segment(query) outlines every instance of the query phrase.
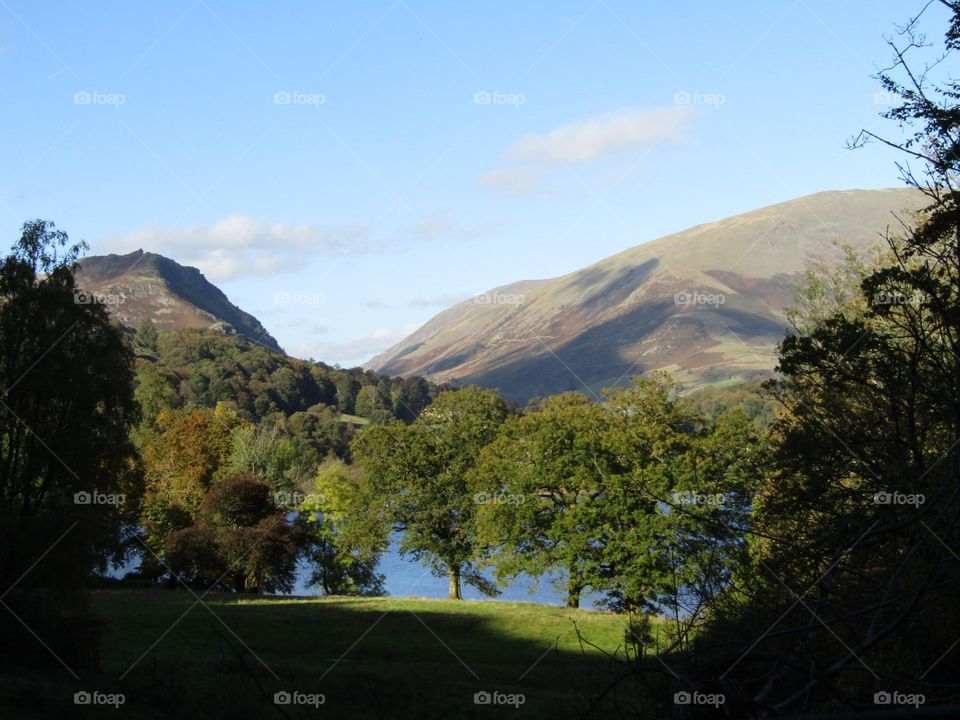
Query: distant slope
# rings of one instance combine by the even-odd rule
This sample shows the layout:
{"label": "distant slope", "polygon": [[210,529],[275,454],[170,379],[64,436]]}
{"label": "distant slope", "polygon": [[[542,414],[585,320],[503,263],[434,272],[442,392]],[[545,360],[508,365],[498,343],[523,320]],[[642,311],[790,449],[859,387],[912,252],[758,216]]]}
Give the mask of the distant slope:
{"label": "distant slope", "polygon": [[597,390],[623,381],[627,376],[657,369],[669,370],[679,381],[698,385],[768,374],[775,365],[775,348],[786,328],[784,309],[793,302],[794,290],[806,267],[813,262],[837,263],[842,257],[841,243],[861,250],[881,243],[879,232],[896,223],[890,212],[920,209],[922,197],[907,189],[826,191],[699,226],[631,248],[578,271],[555,279],[513,283],[444,310],[406,339],[371,360],[366,367],[391,375],[421,374],[439,382],[473,383],[499,388],[505,395],[519,400],[569,390]]}
{"label": "distant slope", "polygon": [[145,318],[150,318],[160,331],[192,329],[215,329],[229,334],[239,333],[264,346],[279,351],[279,345],[256,318],[231,303],[224,293],[206,279],[196,268],[183,266],[164,256],[140,250],[124,255],[89,256],[81,259],[76,278],[78,287],[87,292],[98,294],[107,305],[112,315],[125,325],[135,327]]}

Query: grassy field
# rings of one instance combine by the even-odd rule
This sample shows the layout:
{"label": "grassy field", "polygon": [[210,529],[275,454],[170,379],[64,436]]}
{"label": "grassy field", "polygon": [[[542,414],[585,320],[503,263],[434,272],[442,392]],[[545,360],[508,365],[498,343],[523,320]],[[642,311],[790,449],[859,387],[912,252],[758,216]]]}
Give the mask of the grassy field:
{"label": "grassy field", "polygon": [[[387,598],[247,598],[211,593],[199,604],[187,590],[122,590],[94,591],[91,606],[101,625],[100,668],[78,669],[79,683],[61,666],[38,675],[21,669],[0,679],[0,717],[32,718],[97,717],[172,718],[395,718],[576,717],[575,709],[602,686],[613,670],[605,653],[615,653],[623,643],[625,619],[612,614],[519,603]],[[73,693],[82,690],[125,694],[121,708],[73,705]],[[324,695],[323,705],[275,705],[274,693],[284,691]],[[524,696],[522,705],[475,705],[474,694],[483,691]]]}

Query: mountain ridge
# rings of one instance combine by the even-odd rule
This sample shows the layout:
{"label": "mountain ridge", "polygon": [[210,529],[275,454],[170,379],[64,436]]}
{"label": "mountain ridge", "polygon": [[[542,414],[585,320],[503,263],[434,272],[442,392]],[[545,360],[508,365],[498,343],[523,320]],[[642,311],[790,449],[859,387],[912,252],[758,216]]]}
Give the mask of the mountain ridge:
{"label": "mountain ridge", "polygon": [[[364,367],[391,374],[421,374],[440,382],[472,383],[499,388],[506,396],[520,400],[567,390],[595,391],[623,380],[626,376],[663,368],[693,386],[769,375],[775,365],[774,348],[786,329],[785,311],[806,268],[815,263],[835,264],[843,257],[842,243],[860,252],[880,244],[882,231],[895,223],[891,211],[915,211],[923,205],[919,193],[905,189],[823,191],[699,225],[625,249],[574,272],[550,279],[513,282],[445,309],[404,340],[371,359]],[[481,298],[509,294],[524,295],[522,302],[483,302]]]}
{"label": "mountain ridge", "polygon": [[159,330],[210,329],[230,334],[238,333],[272,350],[283,352],[279,345],[257,318],[234,305],[218,287],[209,281],[197,268],[181,265],[171,258],[141,249],[127,254],[92,255],[81,258],[75,275],[78,288],[106,304],[112,316],[127,327],[135,328],[148,317]]}

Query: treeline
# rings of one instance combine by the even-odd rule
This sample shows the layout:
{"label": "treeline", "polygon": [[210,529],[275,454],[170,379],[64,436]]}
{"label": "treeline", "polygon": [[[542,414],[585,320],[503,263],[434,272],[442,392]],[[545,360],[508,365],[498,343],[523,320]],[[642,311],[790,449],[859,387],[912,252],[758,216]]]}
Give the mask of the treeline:
{"label": "treeline", "polygon": [[392,378],[359,368],[343,369],[316,362],[298,360],[256,344],[244,336],[196,330],[172,331],[159,334],[148,319],[137,330],[133,338],[137,359],[137,396],[147,422],[152,422],[163,408],[215,407],[219,403],[228,402],[245,418],[257,423],[272,417],[289,416],[296,413],[333,411],[375,422],[383,422],[395,419],[411,422],[442,388],[420,377]]}
{"label": "treeline", "polygon": [[[444,388],[418,377],[392,378],[358,368],[345,369],[292,358],[255,344],[245,337],[200,331],[158,332],[149,320],[141,324],[131,339],[136,358],[135,396],[141,408],[140,421],[133,433],[143,485],[136,525],[124,538],[125,557],[139,558],[139,568],[125,578],[129,582],[181,582],[204,588],[218,586],[240,592],[291,592],[298,568],[304,561],[314,569],[307,583],[319,586],[325,593],[380,593],[383,579],[375,572],[377,554],[342,544],[331,519],[320,512],[298,512],[322,462],[350,459],[350,441],[364,423],[412,422]],[[245,553],[254,544],[258,552]]]}
{"label": "treeline", "polygon": [[450,598],[460,598],[463,581],[492,596],[498,590],[480,571],[492,565],[496,579],[507,582],[522,572],[537,577],[560,571],[569,606],[577,607],[583,591],[601,593],[610,608],[635,612],[658,606],[692,578],[710,578],[715,583],[730,572],[727,554],[742,540],[733,531],[745,524],[754,493],[766,471],[767,455],[763,437],[743,413],[733,410],[709,421],[697,413],[691,401],[678,397],[667,377],[635,378],[631,387],[610,390],[601,404],[575,392],[551,397],[526,412],[513,413],[495,391],[471,387],[444,392],[411,424],[393,423],[366,429],[352,443],[356,469],[319,477],[315,490],[320,496],[348,484],[355,499],[340,509],[342,532],[364,545],[382,548],[389,532],[402,531],[400,548],[450,578]]}
{"label": "treeline", "polygon": [[[547,398],[520,413],[491,390],[463,388],[440,393],[412,422],[384,420],[354,435],[324,402],[288,414],[279,410],[251,418],[242,395],[230,393],[212,408],[196,403],[170,403],[154,414],[145,412],[136,434],[144,487],[135,531],[126,544],[143,562],[131,579],[211,587],[222,581],[222,569],[235,565],[247,575],[227,580],[228,589],[250,592],[290,591],[298,558],[313,562],[315,579],[325,592],[378,592],[377,561],[393,533],[400,533],[400,549],[450,578],[450,597],[461,598],[463,581],[495,596],[498,588],[481,571],[492,566],[496,580],[507,583],[522,572],[537,577],[560,571],[569,606],[577,607],[582,592],[601,593],[610,608],[640,613],[679,593],[678,578],[729,575],[729,550],[707,556],[706,549],[741,542],[729,528],[744,526],[768,461],[764,436],[750,417],[734,407],[742,397],[723,394],[724,409],[707,418],[690,398],[681,398],[665,375],[610,391],[602,404],[575,392]],[[190,333],[163,335],[156,344],[158,357],[190,369],[200,356],[209,357],[214,370],[242,362],[242,377],[288,377],[298,369],[304,382],[314,373],[324,381],[326,370],[247,346],[246,353],[202,351],[237,339]],[[145,410],[156,393],[149,381],[162,361],[141,361],[137,394]],[[230,562],[241,545],[235,533],[262,533],[261,546],[273,551]],[[273,398],[279,383],[261,383],[256,398]],[[224,504],[248,507],[224,525]],[[707,537],[698,525],[703,521],[716,530]],[[300,391],[301,407],[317,398]],[[659,549],[638,557],[636,547]]]}

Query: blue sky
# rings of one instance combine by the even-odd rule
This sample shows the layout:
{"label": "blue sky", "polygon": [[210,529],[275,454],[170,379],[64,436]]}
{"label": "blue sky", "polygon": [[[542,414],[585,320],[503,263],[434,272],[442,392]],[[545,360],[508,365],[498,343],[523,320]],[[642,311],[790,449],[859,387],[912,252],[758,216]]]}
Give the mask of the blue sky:
{"label": "blue sky", "polygon": [[215,1],[48,3],[0,0],[0,148],[0,227],[12,244],[25,218],[49,218],[96,253],[148,249],[198,267],[236,303],[259,318],[290,354],[353,366],[388,346],[455,301],[516,280],[558,276],[634,245],[691,226],[819,190],[898,186],[893,154],[877,146],[849,152],[843,142],[863,127],[892,132],[873,73],[890,58],[883,36],[921,7],[919,2],[809,0],[663,3],[604,0],[475,3],[428,0],[260,3]]}

